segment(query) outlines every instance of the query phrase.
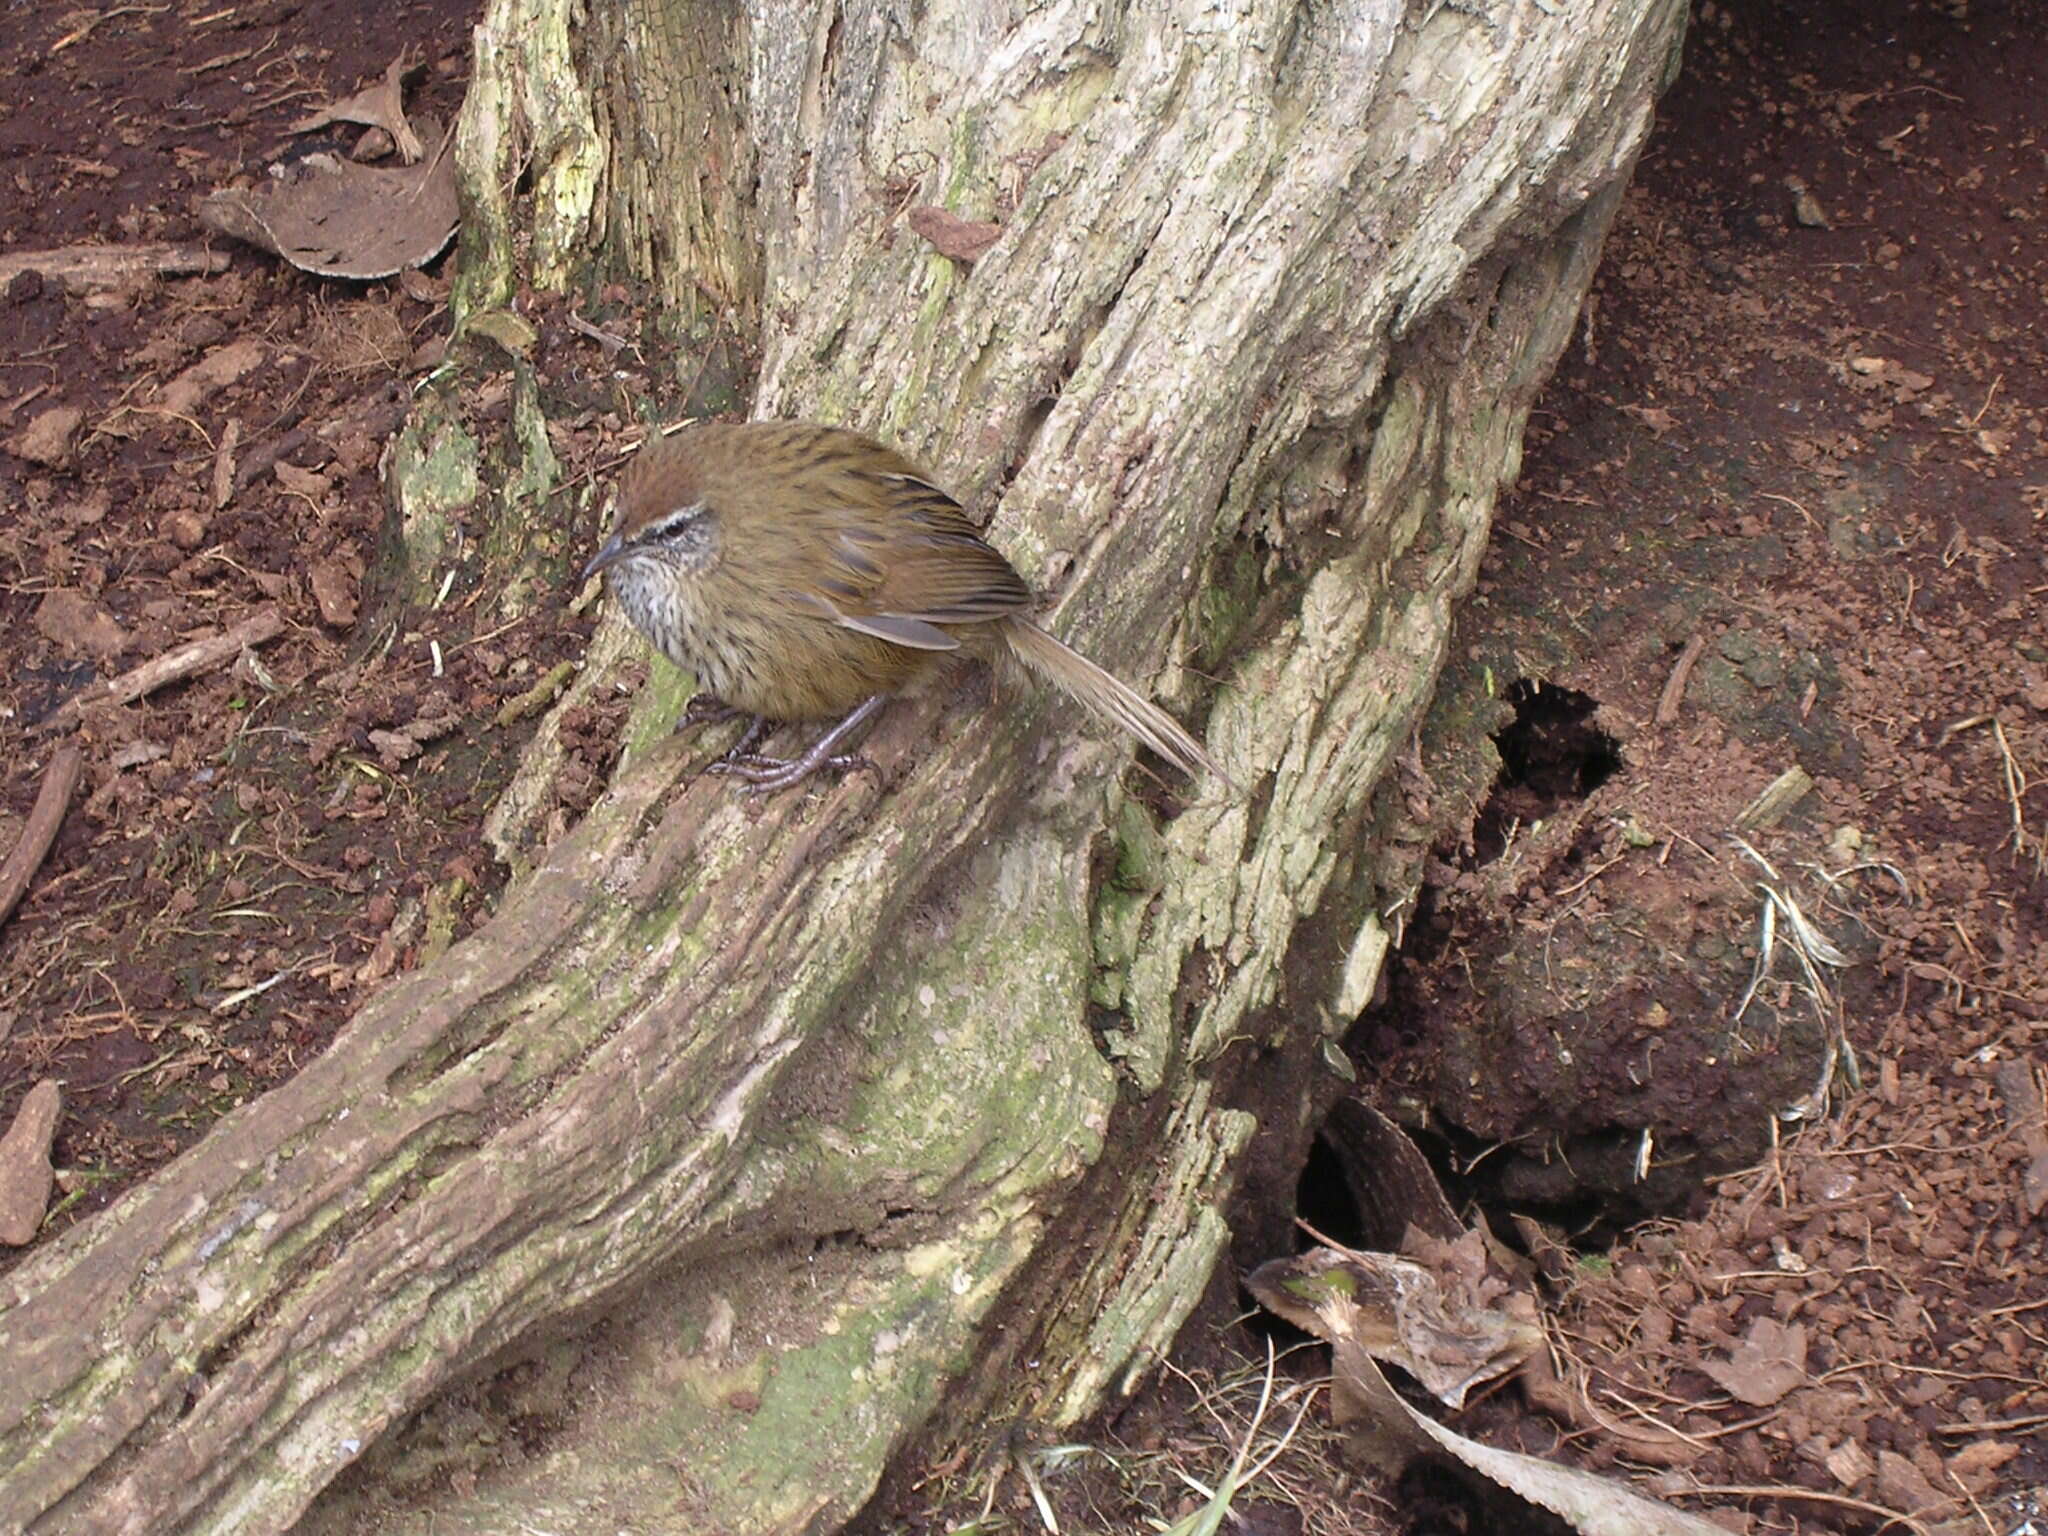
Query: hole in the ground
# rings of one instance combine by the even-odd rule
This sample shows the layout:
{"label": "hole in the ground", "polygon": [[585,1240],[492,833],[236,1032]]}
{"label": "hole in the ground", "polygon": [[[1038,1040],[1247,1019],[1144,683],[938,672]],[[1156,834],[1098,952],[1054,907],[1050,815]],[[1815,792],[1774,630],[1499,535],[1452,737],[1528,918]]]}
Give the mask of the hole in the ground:
{"label": "hole in the ground", "polygon": [[1512,1531],[1517,1536],[1570,1536],[1570,1524],[1475,1475],[1428,1459],[1419,1459],[1398,1480],[1393,1497],[1402,1536],[1493,1536]]}
{"label": "hole in the ground", "polygon": [[1515,719],[1494,737],[1502,762],[1499,780],[1474,822],[1470,867],[1482,866],[1500,855],[1515,828],[1553,815],[1560,807],[1585,797],[1620,771],[1624,763],[1617,739],[1591,722],[1599,702],[1583,692],[1545,683],[1540,679],[1521,679],[1510,686],[1506,696],[1515,711]]}
{"label": "hole in the ground", "polygon": [[[1428,1232],[1434,1200],[1421,1192],[1425,1181],[1433,1183],[1454,1226],[1435,1235],[1450,1237],[1480,1216],[1508,1247],[1525,1249],[1514,1218],[1532,1217],[1577,1252],[1602,1252],[1635,1225],[1689,1206],[1683,1195],[1674,1208],[1671,1186],[1630,1185],[1621,1175],[1637,1147],[1640,1133],[1621,1128],[1583,1134],[1573,1144],[1571,1160],[1537,1155],[1540,1149],[1491,1143],[1448,1125],[1403,1128],[1414,1152],[1391,1156],[1383,1138],[1362,1138],[1354,1106],[1338,1105],[1313,1145],[1296,1188],[1296,1214],[1317,1231],[1348,1247],[1398,1252],[1405,1227],[1412,1222]],[[1304,1235],[1299,1247],[1313,1246]]]}
{"label": "hole in the ground", "polygon": [[[1322,1135],[1312,1143],[1296,1187],[1295,1213],[1298,1219],[1337,1242],[1354,1248],[1367,1246],[1362,1217],[1339,1154]],[[1314,1241],[1297,1228],[1297,1249],[1306,1249]]]}

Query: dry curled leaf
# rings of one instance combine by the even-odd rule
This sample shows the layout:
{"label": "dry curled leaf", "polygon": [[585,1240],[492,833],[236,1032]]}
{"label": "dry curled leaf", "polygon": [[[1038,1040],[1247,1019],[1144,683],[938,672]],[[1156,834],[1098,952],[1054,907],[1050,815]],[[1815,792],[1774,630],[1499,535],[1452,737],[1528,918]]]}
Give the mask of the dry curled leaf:
{"label": "dry curled leaf", "polygon": [[434,259],[452,240],[459,218],[453,161],[438,123],[422,120],[430,150],[424,162],[400,168],[364,166],[325,155],[310,156],[269,184],[255,189],[218,191],[199,202],[198,217],[208,228],[274,252],[298,268],[320,275],[366,280],[386,277]]}
{"label": "dry curled leaf", "polygon": [[1752,1406],[1769,1407],[1809,1379],[1805,1364],[1807,1341],[1804,1325],[1784,1325],[1765,1315],[1754,1319],[1748,1333],[1726,1361],[1703,1361],[1700,1368],[1734,1397]]}
{"label": "dry curled leaf", "polygon": [[424,154],[421,142],[404,114],[402,82],[406,71],[406,57],[402,54],[388,66],[381,81],[345,99],[318,110],[291,126],[293,132],[310,132],[337,122],[350,122],[384,130],[388,134],[406,165],[417,163]]}
{"label": "dry curled leaf", "polygon": [[1372,1355],[1398,1365],[1446,1404],[1461,1408],[1473,1387],[1513,1370],[1545,1341],[1540,1326],[1500,1309],[1473,1303],[1465,1284],[1445,1285],[1438,1273],[1420,1263],[1390,1254],[1320,1248],[1261,1266],[1245,1283],[1263,1305],[1298,1325],[1317,1332],[1325,1307],[1342,1306],[1347,1336]]}
{"label": "dry curled leaf", "polygon": [[1348,1417],[1356,1443],[1369,1453],[1404,1462],[1419,1454],[1444,1453],[1522,1499],[1553,1512],[1584,1536],[1724,1536],[1722,1527],[1698,1516],[1658,1503],[1617,1482],[1533,1456],[1496,1448],[1459,1434],[1417,1412],[1391,1388],[1370,1352],[1348,1331],[1355,1314],[1334,1297],[1323,1305],[1317,1332],[1332,1341],[1332,1406],[1342,1404],[1341,1423]]}
{"label": "dry curled leaf", "polygon": [[955,260],[970,264],[987,252],[1002,234],[1004,227],[996,223],[965,220],[941,208],[930,205],[919,205],[908,209],[906,220],[912,230],[927,241],[941,254]]}

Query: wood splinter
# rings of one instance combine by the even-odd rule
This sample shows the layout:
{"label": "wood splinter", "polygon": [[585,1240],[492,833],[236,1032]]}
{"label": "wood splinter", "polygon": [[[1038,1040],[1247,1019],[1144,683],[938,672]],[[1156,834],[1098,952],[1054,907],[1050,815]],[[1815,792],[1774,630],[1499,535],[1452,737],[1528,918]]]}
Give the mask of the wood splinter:
{"label": "wood splinter", "polygon": [[276,637],[286,625],[278,610],[266,608],[221,634],[189,642],[140,665],[104,683],[92,685],[61,704],[45,724],[46,728],[69,723],[88,707],[105,702],[126,704],[169,684],[210,669]]}
{"label": "wood splinter", "polygon": [[77,746],[68,744],[58,749],[47,768],[34,805],[20,838],[0,869],[0,925],[7,920],[54,843],[58,831],[72,799],[82,769],[82,754]]}

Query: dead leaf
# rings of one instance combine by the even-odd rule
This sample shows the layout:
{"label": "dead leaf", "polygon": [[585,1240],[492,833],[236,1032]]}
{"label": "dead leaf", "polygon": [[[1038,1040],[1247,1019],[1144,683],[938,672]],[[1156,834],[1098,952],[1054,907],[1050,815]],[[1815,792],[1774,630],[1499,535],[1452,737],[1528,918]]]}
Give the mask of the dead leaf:
{"label": "dead leaf", "polygon": [[316,471],[301,468],[280,458],[272,467],[273,474],[281,486],[289,492],[308,497],[316,501],[333,489],[328,477]]}
{"label": "dead leaf", "polygon": [[448,247],[459,221],[453,160],[438,122],[422,119],[429,153],[423,162],[401,168],[363,166],[325,155],[309,156],[265,188],[217,191],[199,202],[198,217],[209,228],[275,253],[300,269],[320,275],[365,280],[383,278],[430,261]]}
{"label": "dead leaf", "polygon": [[1862,1446],[1853,1440],[1846,1440],[1826,1453],[1822,1461],[1830,1473],[1843,1487],[1853,1489],[1860,1485],[1875,1472],[1875,1464]]}
{"label": "dead leaf", "polygon": [[1877,1497],[1892,1508],[1912,1510],[1922,1519],[1931,1521],[1941,1518],[1955,1501],[1938,1490],[1909,1458],[1889,1449],[1878,1452]]}
{"label": "dead leaf", "polygon": [[402,81],[406,71],[406,56],[402,54],[391,62],[379,82],[343,100],[318,110],[293,125],[292,132],[310,132],[337,122],[350,122],[384,130],[389,135],[404,162],[410,166],[422,159],[423,147],[404,114]]}
{"label": "dead leaf", "polygon": [[1464,1300],[1465,1284],[1446,1285],[1425,1265],[1387,1254],[1321,1248],[1262,1266],[1245,1281],[1255,1298],[1287,1320],[1315,1332],[1318,1309],[1339,1300],[1347,1311],[1346,1332],[1374,1357],[1398,1365],[1446,1404],[1461,1408],[1471,1388],[1510,1372],[1545,1342],[1541,1327],[1492,1307],[1471,1305]]}
{"label": "dead leaf", "polygon": [[398,275],[399,286],[406,296],[418,302],[438,306],[446,303],[452,287],[449,279],[433,277],[415,269],[408,269]]}
{"label": "dead leaf", "polygon": [[1381,1446],[1401,1442],[1410,1453],[1442,1451],[1518,1496],[1553,1512],[1586,1536],[1726,1536],[1725,1530],[1709,1521],[1656,1502],[1606,1478],[1523,1454],[1492,1448],[1448,1429],[1414,1410],[1392,1388],[1374,1360],[1355,1340],[1344,1337],[1340,1320],[1331,1314],[1317,1331],[1333,1340],[1333,1401],[1341,1396],[1351,1411],[1376,1430]]}
{"label": "dead leaf", "polygon": [[1989,1439],[1974,1442],[1947,1459],[1947,1468],[1959,1478],[1967,1478],[2002,1467],[2018,1455],[2020,1447],[2015,1443]]}
{"label": "dead leaf", "polygon": [[354,623],[358,605],[356,577],[340,559],[331,558],[315,563],[309,574],[309,583],[324,622],[336,628],[345,628]]}
{"label": "dead leaf", "polygon": [[1377,1108],[1352,1097],[1333,1107],[1322,1136],[1335,1159],[1351,1199],[1365,1218],[1366,1247],[1413,1252],[1403,1238],[1409,1229],[1448,1241],[1456,1241],[1466,1233],[1427,1160],[1404,1130]]}
{"label": "dead leaf", "polygon": [[906,221],[912,230],[927,241],[942,255],[969,264],[980,258],[1001,236],[1004,227],[998,223],[969,221],[933,205],[918,205],[907,210]]}
{"label": "dead leaf", "polygon": [[1622,410],[1639,421],[1656,436],[1660,437],[1676,426],[1676,418],[1672,412],[1662,407],[1648,407],[1633,405],[1622,405]]}
{"label": "dead leaf", "polygon": [[1748,1334],[1725,1361],[1702,1361],[1701,1369],[1735,1398],[1754,1407],[1772,1406],[1809,1379],[1805,1364],[1807,1339],[1804,1325],[1784,1325],[1765,1315],[1753,1319]]}
{"label": "dead leaf", "polygon": [[411,736],[390,730],[376,729],[368,732],[368,740],[378,751],[382,764],[388,769],[395,769],[421,752],[422,748]]}

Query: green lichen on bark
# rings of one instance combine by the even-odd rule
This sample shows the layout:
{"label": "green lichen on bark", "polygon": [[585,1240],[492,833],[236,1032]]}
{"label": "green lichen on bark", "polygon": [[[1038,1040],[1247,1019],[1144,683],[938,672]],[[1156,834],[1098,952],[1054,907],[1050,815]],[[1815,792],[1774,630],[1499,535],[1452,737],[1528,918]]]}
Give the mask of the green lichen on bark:
{"label": "green lichen on bark", "polygon": [[571,0],[519,0],[487,6],[474,32],[471,76],[456,130],[456,160],[466,219],[454,301],[457,316],[506,305],[522,280],[550,289],[560,288],[578,272],[589,248],[591,218],[609,161],[606,139],[597,129],[574,28],[585,10]]}
{"label": "green lichen on bark", "polygon": [[398,555],[397,580],[384,584],[407,607],[422,607],[433,602],[460,555],[463,543],[463,515],[476,505],[481,493],[481,452],[478,444],[439,395],[423,395],[391,449],[388,485],[393,504]]}

